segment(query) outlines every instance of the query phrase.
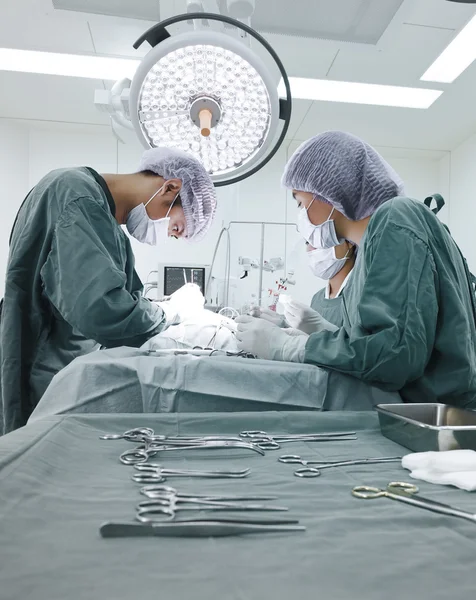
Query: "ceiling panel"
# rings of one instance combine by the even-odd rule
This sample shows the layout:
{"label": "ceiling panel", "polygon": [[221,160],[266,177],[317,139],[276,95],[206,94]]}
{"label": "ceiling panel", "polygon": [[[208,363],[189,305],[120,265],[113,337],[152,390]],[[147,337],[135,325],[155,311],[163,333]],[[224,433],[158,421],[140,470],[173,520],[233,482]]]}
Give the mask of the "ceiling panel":
{"label": "ceiling panel", "polygon": [[108,116],[98,111],[94,105],[94,91],[102,86],[100,81],[70,77],[64,77],[0,71],[0,116],[12,118],[99,124],[109,124]]}
{"label": "ceiling panel", "polygon": [[[452,38],[453,34],[452,30],[429,28],[422,33],[421,28],[402,24],[392,37],[392,43],[381,48],[358,46],[353,47],[343,46],[332,66],[328,76],[332,79],[400,85],[423,85],[419,80],[421,76]],[[436,83],[431,86],[441,89]]]}
{"label": "ceiling panel", "polygon": [[270,0],[257,0],[252,22],[253,27],[261,31],[307,37],[371,44],[376,44],[404,0],[331,0],[301,0],[292,2],[292,10],[290,10],[290,0],[272,0],[272,11]]}
{"label": "ceiling panel", "polygon": [[294,138],[312,105],[312,101],[304,100],[293,100],[292,107],[292,114],[289,128],[286,137],[290,139]]}
{"label": "ceiling panel", "polygon": [[157,0],[63,0],[52,0],[54,8],[58,9],[115,16],[138,19],[157,21],[161,20],[160,2]]}
{"label": "ceiling panel", "polygon": [[408,10],[405,15],[406,22],[435,27],[454,29],[460,29],[476,12],[475,5],[450,2],[446,0],[427,0],[409,1],[407,0]]}
{"label": "ceiling panel", "polygon": [[155,24],[153,21],[136,21],[138,20],[111,24],[105,19],[89,22],[91,34],[96,52],[100,54],[120,55],[126,57],[139,58],[143,56],[150,50],[150,46],[146,43],[136,50],[133,48],[133,44],[144,32]]}
{"label": "ceiling panel", "polygon": [[322,131],[333,129],[349,131],[363,138],[373,145],[385,147],[439,150],[450,150],[476,132],[476,113],[474,109],[476,102],[476,88],[474,84],[476,77],[476,65],[472,65],[461,77],[458,86],[449,86],[446,92],[427,110],[420,110],[321,102],[314,102],[296,134],[295,139],[304,140]]}
{"label": "ceiling panel", "polygon": [[[296,76],[321,78],[326,76],[341,46],[338,42],[328,42],[307,38],[292,38],[292,44],[289,37],[275,34],[265,34],[266,39],[272,46],[283,63],[288,75]],[[253,44],[253,49],[264,58],[265,53],[260,51],[256,44]]]}
{"label": "ceiling panel", "polygon": [[44,0],[0,0],[1,5],[0,34],[0,46],[15,48],[62,52],[81,53],[93,52],[93,48],[87,22],[76,15],[64,13],[60,14],[53,11],[51,7],[51,3]]}

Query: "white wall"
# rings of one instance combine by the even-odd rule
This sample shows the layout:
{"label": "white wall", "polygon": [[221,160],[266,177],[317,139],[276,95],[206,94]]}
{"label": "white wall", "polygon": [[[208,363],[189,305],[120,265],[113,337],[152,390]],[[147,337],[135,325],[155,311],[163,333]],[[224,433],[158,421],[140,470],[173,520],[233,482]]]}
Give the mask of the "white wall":
{"label": "white wall", "polygon": [[8,259],[10,232],[19,206],[29,190],[29,180],[28,176],[29,162],[28,129],[22,125],[0,119],[0,195],[1,201],[0,236],[0,282],[1,289],[0,294],[3,295],[6,267]]}
{"label": "white wall", "polygon": [[[7,257],[6,250],[10,228],[17,210],[27,191],[45,174],[53,168],[88,165],[100,172],[130,172],[136,169],[143,148],[133,138],[124,145],[117,142],[107,127],[94,126],[32,125],[29,129],[5,122],[1,124],[0,153],[0,182],[4,199],[2,210],[2,250],[0,254],[0,275],[3,280]],[[297,148],[298,142],[284,145],[269,164],[254,176],[233,186],[218,189],[219,205],[216,220],[208,237],[202,243],[192,245],[171,239],[161,250],[132,241],[139,275],[145,281],[150,271],[155,270],[159,262],[175,262],[210,263],[221,226],[235,220],[248,221],[295,222],[296,207],[291,195],[281,188],[280,179],[287,158]],[[312,276],[305,262],[304,245],[293,227],[267,226],[265,238],[265,259],[280,256],[287,257],[287,268],[295,268],[297,284],[289,288],[289,293],[308,303],[312,296],[324,283]],[[435,191],[440,191],[445,197],[449,179],[449,161],[425,157],[416,157],[410,152],[408,157],[400,150],[398,154],[385,149],[379,149],[406,181],[407,194],[421,200]],[[251,271],[248,279],[238,280],[242,270],[238,266],[238,257],[243,255],[259,259],[261,226],[253,225],[232,225],[230,229],[231,243],[231,269],[232,283],[230,303],[239,305],[258,293],[258,271]],[[224,237],[219,253],[215,275],[220,277],[224,275],[226,242]],[[264,273],[263,288],[275,287],[276,280],[282,273]]]}
{"label": "white wall", "polygon": [[449,224],[452,234],[468,261],[471,272],[476,273],[476,248],[474,243],[475,237],[476,215],[476,135],[473,135],[451,153],[451,171],[450,188],[451,200]]}

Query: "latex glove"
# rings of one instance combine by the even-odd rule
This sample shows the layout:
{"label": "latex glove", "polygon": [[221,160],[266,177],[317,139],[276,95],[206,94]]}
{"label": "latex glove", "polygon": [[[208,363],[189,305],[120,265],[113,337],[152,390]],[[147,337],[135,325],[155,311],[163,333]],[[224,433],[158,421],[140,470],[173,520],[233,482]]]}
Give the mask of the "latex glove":
{"label": "latex glove", "polygon": [[193,317],[198,313],[203,310],[205,302],[204,296],[202,294],[199,287],[195,284],[187,283],[171,295],[169,299],[163,302],[157,303],[165,313],[167,326],[177,324]]}
{"label": "latex glove", "polygon": [[310,334],[326,330],[331,331],[337,331],[338,327],[323,318],[320,314],[304,304],[292,299],[290,299],[284,303],[284,317],[291,327],[298,329],[310,335]]}
{"label": "latex glove", "polygon": [[283,329],[283,332],[287,335],[292,337],[303,336],[307,339],[309,335],[302,331],[298,329],[288,327]]}
{"label": "latex glove", "polygon": [[236,337],[239,349],[251,353],[263,359],[284,361],[289,362],[303,362],[304,359],[307,336],[291,336],[286,334],[284,330],[264,320],[248,316],[240,316],[235,321],[237,325]]}
{"label": "latex glove", "polygon": [[254,307],[251,311],[251,316],[265,320],[281,328],[287,327],[287,323],[283,316],[276,313],[276,312],[266,308]]}

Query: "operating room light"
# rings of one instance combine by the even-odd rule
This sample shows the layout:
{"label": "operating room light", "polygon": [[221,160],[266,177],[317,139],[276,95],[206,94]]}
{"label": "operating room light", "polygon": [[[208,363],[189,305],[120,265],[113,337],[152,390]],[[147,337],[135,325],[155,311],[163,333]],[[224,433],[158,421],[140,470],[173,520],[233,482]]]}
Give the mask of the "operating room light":
{"label": "operating room light", "polygon": [[56,53],[5,48],[0,48],[0,70],[42,74],[79,77],[95,79],[112,80],[133,76],[140,62],[136,60],[94,56]]}
{"label": "operating room light", "polygon": [[[265,82],[255,68],[236,53],[217,46],[196,44],[187,46],[171,52],[156,62],[145,78],[139,97],[139,119],[142,130],[150,146],[164,145],[178,148],[191,153],[201,160],[207,170],[213,173],[223,173],[249,160],[264,143],[271,124],[271,102]],[[200,110],[209,112],[212,120],[218,120],[216,127],[200,127],[198,109],[194,119],[193,110],[194,100],[199,98]]]}
{"label": "operating room light", "polygon": [[423,75],[420,80],[445,83],[451,83],[469,67],[476,58],[476,14],[438,57]]}
{"label": "operating room light", "polygon": [[[326,101],[373,105],[426,109],[430,107],[433,103],[443,92],[438,90],[363,83],[290,77],[289,80],[293,98],[321,101]],[[277,90],[281,92],[282,82]]]}
{"label": "operating room light", "polygon": [[[137,49],[146,41],[152,47],[141,61],[131,81],[121,80],[109,91],[99,90],[96,94],[95,105],[109,113],[116,124],[134,129],[145,148],[163,146],[176,148],[191,154],[201,161],[216,185],[227,185],[249,176],[261,168],[275,153],[283,140],[289,124],[291,112],[291,95],[287,75],[281,62],[267,41],[250,27],[225,15],[201,12],[178,15],[160,23],[148,30],[133,46]],[[267,53],[257,53],[251,49],[249,39],[259,42]],[[278,82],[280,78],[284,81],[282,99],[278,93]],[[202,27],[204,20],[217,22],[215,27]],[[177,32],[172,29],[178,22],[189,26],[186,32],[183,25]]]}

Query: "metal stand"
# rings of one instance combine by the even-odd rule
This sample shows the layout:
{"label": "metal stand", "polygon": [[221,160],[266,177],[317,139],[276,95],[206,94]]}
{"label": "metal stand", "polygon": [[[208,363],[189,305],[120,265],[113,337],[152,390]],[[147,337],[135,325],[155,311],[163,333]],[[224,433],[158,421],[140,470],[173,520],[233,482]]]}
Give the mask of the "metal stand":
{"label": "metal stand", "polygon": [[[276,222],[242,221],[230,221],[226,229],[228,232],[231,226],[232,225],[236,224],[257,225],[261,226],[260,258],[259,263],[259,292],[258,296],[259,306],[261,306],[262,298],[263,270],[264,256],[265,234],[267,225],[288,227],[291,226],[296,228],[296,223]],[[228,284],[229,287],[229,281]]]}

